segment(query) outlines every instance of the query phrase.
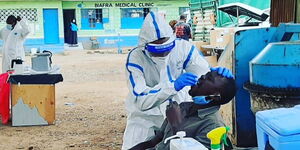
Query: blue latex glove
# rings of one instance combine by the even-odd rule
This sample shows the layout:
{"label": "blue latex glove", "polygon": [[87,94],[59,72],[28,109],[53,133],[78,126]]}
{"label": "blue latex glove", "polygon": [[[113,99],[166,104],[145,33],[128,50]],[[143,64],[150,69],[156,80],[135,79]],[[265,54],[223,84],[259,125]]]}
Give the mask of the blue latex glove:
{"label": "blue latex glove", "polygon": [[185,73],[181,75],[175,80],[174,85],[174,87],[176,91],[179,91],[186,86],[192,86],[196,84],[197,82],[197,76],[191,73]]}
{"label": "blue latex glove", "polygon": [[204,105],[209,103],[210,102],[212,101],[210,100],[206,100],[205,96],[196,96],[192,98],[194,99],[193,100],[195,104]]}
{"label": "blue latex glove", "polygon": [[209,69],[212,71],[217,71],[218,73],[219,74],[223,76],[223,77],[230,78],[234,78],[234,77],[231,71],[228,69],[224,67],[219,67],[213,68],[213,67]]}

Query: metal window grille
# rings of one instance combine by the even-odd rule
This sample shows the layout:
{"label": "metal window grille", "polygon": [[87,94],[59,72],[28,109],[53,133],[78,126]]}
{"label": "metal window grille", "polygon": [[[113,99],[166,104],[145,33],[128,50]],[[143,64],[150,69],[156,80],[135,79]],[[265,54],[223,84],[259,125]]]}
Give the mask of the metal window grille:
{"label": "metal window grille", "polygon": [[6,22],[7,17],[10,15],[19,16],[23,18],[25,18],[30,22],[37,22],[38,20],[37,9],[35,8],[26,8],[22,9],[0,9],[0,22]]}

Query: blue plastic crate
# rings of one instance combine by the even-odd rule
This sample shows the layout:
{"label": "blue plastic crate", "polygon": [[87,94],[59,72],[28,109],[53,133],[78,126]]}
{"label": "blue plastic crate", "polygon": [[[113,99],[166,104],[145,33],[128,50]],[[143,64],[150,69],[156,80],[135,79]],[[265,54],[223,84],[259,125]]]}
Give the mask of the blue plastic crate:
{"label": "blue plastic crate", "polygon": [[276,150],[299,150],[300,148],[300,117],[299,119],[300,113],[300,105],[298,105],[292,108],[283,108],[261,111],[256,113],[256,126],[258,145],[258,149],[261,150],[265,150],[266,143],[269,142],[270,145]]}

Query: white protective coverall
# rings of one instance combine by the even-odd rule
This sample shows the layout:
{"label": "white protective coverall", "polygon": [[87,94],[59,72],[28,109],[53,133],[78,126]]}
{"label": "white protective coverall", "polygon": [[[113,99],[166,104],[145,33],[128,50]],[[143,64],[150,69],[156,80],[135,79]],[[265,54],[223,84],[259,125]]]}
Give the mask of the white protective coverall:
{"label": "white protective coverall", "polygon": [[9,30],[6,26],[0,30],[0,40],[3,40],[2,55],[2,73],[4,73],[11,69],[11,60],[21,56],[22,60],[25,60],[25,54],[23,44],[27,35],[30,33],[28,26],[24,20],[22,19],[21,21],[17,22],[13,30]]}
{"label": "white protective coverall", "polygon": [[[122,150],[126,150],[154,135],[154,129],[160,128],[165,118],[165,109],[169,99],[171,99],[180,103],[184,101],[192,101],[191,97],[187,94],[190,87],[186,87],[177,92],[174,87],[174,81],[182,74],[186,72],[190,72],[200,77],[201,75],[206,74],[209,70],[209,65],[205,58],[201,56],[195,46],[185,40],[175,39],[171,28],[160,15],[150,12],[145,18],[144,22],[139,34],[139,40],[138,47],[132,50],[128,55],[126,66],[127,80],[128,78],[129,93],[125,103],[127,112],[128,112],[126,129],[123,138],[123,143]],[[145,44],[160,39],[157,37],[170,37],[171,40],[175,40],[175,46],[168,55],[164,65],[155,63],[145,48]]]}

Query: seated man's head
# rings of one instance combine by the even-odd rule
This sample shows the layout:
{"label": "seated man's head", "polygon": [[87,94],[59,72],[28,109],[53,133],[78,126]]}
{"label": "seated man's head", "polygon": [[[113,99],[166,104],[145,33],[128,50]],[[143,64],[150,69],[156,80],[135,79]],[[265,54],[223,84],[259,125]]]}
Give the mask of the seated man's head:
{"label": "seated man's head", "polygon": [[198,96],[206,96],[210,97],[212,95],[218,95],[221,97],[217,98],[212,97],[212,102],[208,103],[213,105],[218,104],[220,104],[219,105],[227,103],[234,97],[237,90],[235,82],[235,80],[231,78],[227,78],[220,75],[215,71],[211,71],[213,72],[208,72],[207,74],[203,75],[199,78],[198,83],[194,86],[192,86],[190,92],[189,90],[189,94],[193,97]]}

